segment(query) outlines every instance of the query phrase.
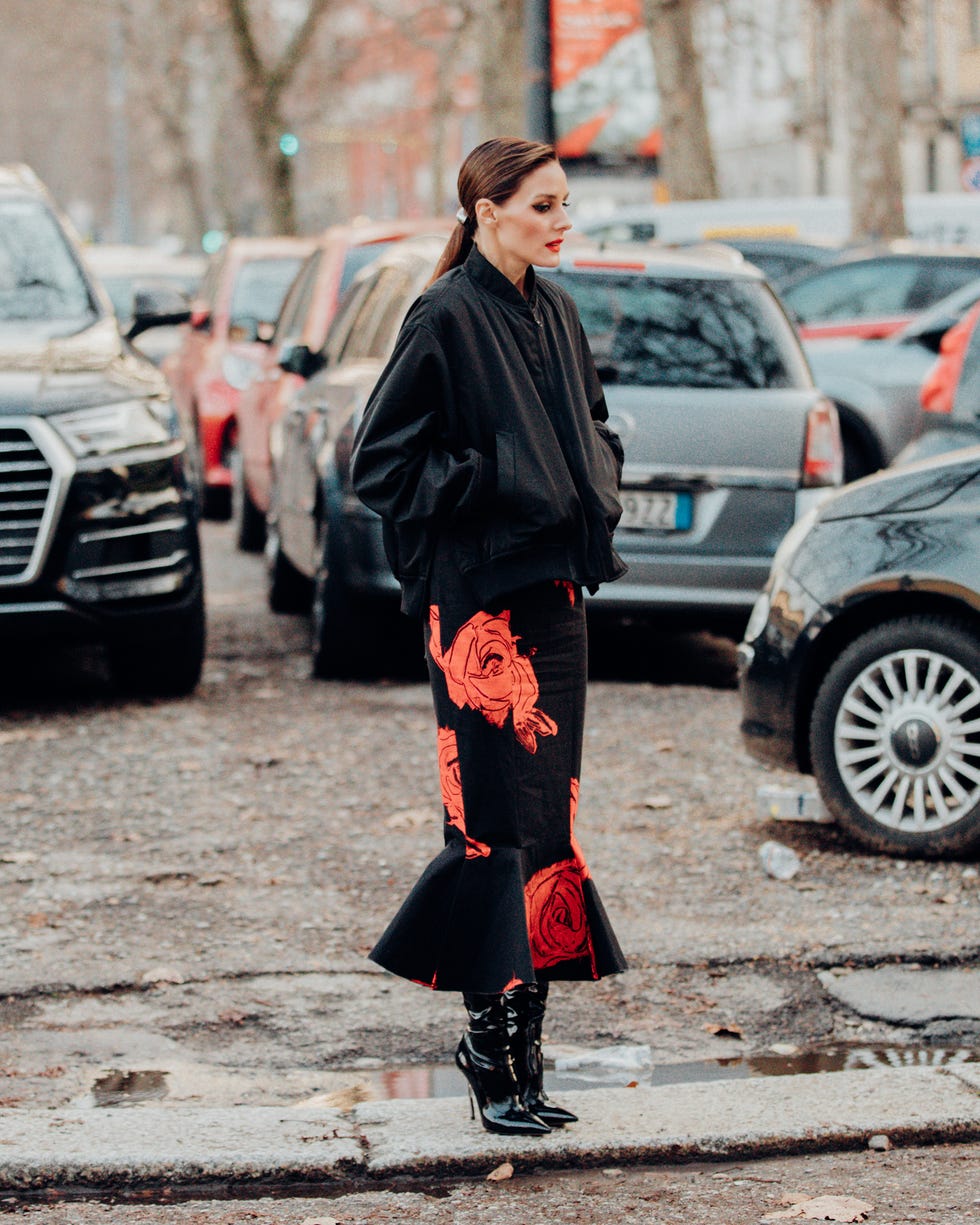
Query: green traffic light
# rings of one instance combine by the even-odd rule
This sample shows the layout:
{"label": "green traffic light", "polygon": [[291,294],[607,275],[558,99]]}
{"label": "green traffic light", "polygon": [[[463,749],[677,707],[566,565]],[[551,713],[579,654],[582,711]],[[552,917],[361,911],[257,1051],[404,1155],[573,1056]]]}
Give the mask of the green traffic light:
{"label": "green traffic light", "polygon": [[291,132],[287,132],[282,134],[279,140],[279,147],[281,152],[284,156],[291,157],[295,155],[299,149],[299,140],[297,136]]}

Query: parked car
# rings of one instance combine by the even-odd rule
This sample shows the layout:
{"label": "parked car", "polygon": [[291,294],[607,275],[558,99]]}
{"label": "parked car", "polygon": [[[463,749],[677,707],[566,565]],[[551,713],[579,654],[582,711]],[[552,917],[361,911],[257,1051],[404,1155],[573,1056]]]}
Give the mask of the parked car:
{"label": "parked car", "polygon": [[284,298],[302,262],[312,249],[312,240],[281,237],[269,238],[233,237],[210,262],[179,348],[162,363],[181,414],[196,422],[197,440],[202,454],[204,512],[208,517],[227,518],[231,512],[231,456],[236,447],[235,424],[240,394],[256,366],[267,341],[271,338]]}
{"label": "parked car", "polygon": [[322,369],[298,392],[271,432],[272,476],[266,547],[270,606],[276,611],[301,611],[312,607],[312,660],[314,676],[357,675],[373,666],[377,643],[389,639],[397,625],[398,586],[386,562],[380,518],[361,503],[350,487],[349,464],[353,436],[368,398],[391,351],[403,317],[430,277],[446,242],[442,236],[406,238],[358,274],[334,320],[319,356]]}
{"label": "parked car", "polygon": [[[137,296],[149,290],[172,293],[182,309],[187,310],[199,288],[207,266],[206,255],[191,253],[174,253],[149,246],[98,243],[83,247],[83,255],[88,266],[108,293],[121,329],[126,331],[134,318]],[[158,365],[180,344],[182,334],[177,324],[166,327],[157,327],[140,334],[136,346]]]}
{"label": "parked car", "polygon": [[611,425],[622,435],[626,454],[621,493],[624,511],[614,542],[630,569],[625,578],[601,588],[588,604],[591,612],[679,620],[739,633],[767,576],[776,545],[805,507],[841,480],[842,452],[836,409],[814,386],[795,332],[761,273],[732,252],[716,249],[662,250],[646,247],[567,252],[553,276],[576,300],[605,390]]}
{"label": "parked car", "polygon": [[[589,600],[593,614],[664,617],[741,629],[767,574],[776,545],[804,507],[840,479],[841,448],[835,409],[813,386],[798,340],[762,274],[730,253],[667,252],[637,247],[609,252],[577,246],[553,274],[576,299],[605,386],[612,423],[624,439],[623,516],[615,541],[631,572]],[[314,589],[314,670],[320,674],[366,667],[376,632],[370,617],[396,605],[397,588],[385,562],[380,520],[360,504],[350,490],[348,466],[352,433],[392,346],[404,313],[430,275],[443,241],[408,240],[396,245],[360,277],[326,338],[325,368],[301,391],[273,434],[273,491],[269,522],[270,600],[275,609],[295,608]]]}
{"label": "parked car", "polygon": [[848,486],[804,517],[779,546],[768,583],[752,614],[739,653],[743,739],[749,751],[762,761],[814,774],[823,799],[842,827],[865,847],[896,854],[940,855],[964,853],[980,844],[980,446],[905,468],[888,470]]}
{"label": "parked car", "polygon": [[[681,246],[700,246],[706,241],[717,242],[741,253],[744,258],[763,271],[770,283],[777,286],[804,271],[825,265],[839,258],[842,248],[833,242],[745,232],[751,227],[730,228],[720,225],[714,229],[706,227],[702,237],[677,244]],[[620,245],[625,243],[658,241],[655,222],[646,217],[624,210],[619,214],[586,222],[576,228],[598,245]]]}
{"label": "parked car", "polygon": [[801,337],[807,341],[843,338],[865,339],[886,337],[911,321],[913,316],[980,275],[980,252],[961,247],[943,248],[901,241],[872,249],[855,249],[844,254],[836,263],[804,273],[781,286],[778,293],[795,320]]}
{"label": "parked car", "polygon": [[711,238],[740,252],[746,260],[762,270],[770,284],[778,288],[802,273],[828,265],[840,258],[843,250],[840,244],[791,238],[748,236],[727,233],[723,229]]}
{"label": "parked car", "polygon": [[851,340],[803,342],[816,384],[836,404],[840,418],[845,460],[845,481],[855,480],[888,465],[921,431],[920,391],[947,332],[980,298],[980,280],[971,280],[953,293],[914,317],[911,323],[887,337],[856,342]]}
{"label": "parked car", "polygon": [[320,354],[341,296],[346,292],[357,272],[385,252],[392,243],[410,234],[429,233],[448,228],[448,222],[396,221],[330,227],[320,236],[286,296],[271,342],[258,355],[258,368],[239,396],[234,433],[237,444],[231,454],[232,484],[232,510],[238,546],[246,551],[261,551],[265,541],[265,518],[269,508],[271,469],[269,442],[271,428],[287,409],[298,388],[321,367]]}
{"label": "parked car", "polygon": [[928,457],[980,443],[980,330],[977,325],[980,318],[980,301],[943,338],[943,349],[934,366],[928,373],[920,390],[921,410],[919,434],[895,457],[894,464],[900,466]]}
{"label": "parked car", "polygon": [[[156,694],[183,694],[197,685],[204,653],[205,617],[195,499],[184,435],[167,385],[158,369],[121,336],[108,296],[86,270],[77,245],[40,182],[25,167],[0,166],[0,620],[4,642],[83,636],[104,641],[115,680],[123,687]],[[144,293],[128,333],[130,339],[153,325],[174,323],[171,294]]]}

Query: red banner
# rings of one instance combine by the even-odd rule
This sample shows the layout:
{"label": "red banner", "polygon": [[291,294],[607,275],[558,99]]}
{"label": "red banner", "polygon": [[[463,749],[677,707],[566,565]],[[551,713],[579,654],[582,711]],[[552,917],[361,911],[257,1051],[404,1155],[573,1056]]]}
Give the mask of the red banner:
{"label": "red banner", "polygon": [[572,158],[595,152],[607,157],[649,157],[659,150],[658,112],[650,46],[643,20],[642,0],[551,0],[552,104],[559,155]]}

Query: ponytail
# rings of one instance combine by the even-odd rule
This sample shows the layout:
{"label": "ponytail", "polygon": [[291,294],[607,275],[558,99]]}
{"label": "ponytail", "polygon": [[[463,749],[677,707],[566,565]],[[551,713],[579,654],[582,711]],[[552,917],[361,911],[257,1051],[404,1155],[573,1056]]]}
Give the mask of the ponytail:
{"label": "ponytail", "polygon": [[475,230],[475,219],[467,217],[465,222],[459,218],[437,263],[434,273],[427,284],[426,288],[440,278],[443,274],[464,263],[473,245],[473,238]]}

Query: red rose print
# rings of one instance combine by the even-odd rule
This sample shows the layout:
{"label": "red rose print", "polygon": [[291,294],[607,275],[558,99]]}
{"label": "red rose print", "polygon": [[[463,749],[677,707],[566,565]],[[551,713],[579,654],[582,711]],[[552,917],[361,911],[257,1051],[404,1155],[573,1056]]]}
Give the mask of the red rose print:
{"label": "red rose print", "polygon": [[590,943],[582,887],[582,875],[579,865],[573,859],[558,862],[537,872],[525,885],[525,899],[532,963],[538,970],[561,962],[590,955]]}
{"label": "red rose print", "polygon": [[466,830],[456,736],[452,729],[439,727],[438,732],[438,754],[441,792],[449,823],[462,833],[466,842],[466,858],[487,857],[490,853],[490,847],[469,837]]}
{"label": "red rose print", "polygon": [[539,687],[529,658],[517,653],[517,638],[509,631],[510,612],[505,610],[496,616],[481,611],[468,620],[457,632],[448,650],[443,651],[440,636],[439,608],[433,604],[430,608],[430,654],[445,674],[449,698],[459,707],[469,706],[478,711],[494,726],[503,727],[508,715],[512,714],[515,733],[522,746],[533,754],[537,749],[537,736],[553,735],[558,731],[556,723],[535,706],[539,693]]}

